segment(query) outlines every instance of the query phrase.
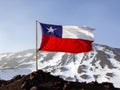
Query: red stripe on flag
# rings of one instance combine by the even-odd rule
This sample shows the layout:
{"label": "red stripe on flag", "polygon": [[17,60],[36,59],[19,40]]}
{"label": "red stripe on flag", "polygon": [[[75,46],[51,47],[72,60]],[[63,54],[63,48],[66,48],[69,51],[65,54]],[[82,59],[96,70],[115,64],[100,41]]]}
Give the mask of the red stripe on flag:
{"label": "red stripe on flag", "polygon": [[92,45],[91,45],[93,41],[78,39],[72,39],[68,38],[70,39],[66,38],[57,38],[53,36],[47,36],[43,35],[42,38],[41,46],[39,50],[45,51],[49,51],[64,52],[77,53],[88,52],[92,50]]}

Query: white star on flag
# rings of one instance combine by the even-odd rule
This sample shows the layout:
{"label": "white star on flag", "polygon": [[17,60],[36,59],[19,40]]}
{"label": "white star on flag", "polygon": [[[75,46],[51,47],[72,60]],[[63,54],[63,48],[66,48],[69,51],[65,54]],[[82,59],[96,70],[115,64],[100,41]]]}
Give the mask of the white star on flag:
{"label": "white star on flag", "polygon": [[48,27],[50,28],[46,28],[48,29],[48,33],[55,33],[53,32],[57,29],[53,29],[52,27]]}

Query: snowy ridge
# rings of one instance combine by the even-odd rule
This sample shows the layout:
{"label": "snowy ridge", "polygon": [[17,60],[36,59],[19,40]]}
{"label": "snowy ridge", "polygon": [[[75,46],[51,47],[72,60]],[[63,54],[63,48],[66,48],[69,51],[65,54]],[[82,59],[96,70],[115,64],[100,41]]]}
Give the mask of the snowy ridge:
{"label": "snowy ridge", "polygon": [[[75,81],[83,82],[87,82],[88,83],[93,81],[97,81],[98,83],[107,82],[113,83],[114,86],[118,88],[120,88],[120,49],[113,48],[105,45],[93,44],[93,50],[92,52],[77,54],[64,53],[58,52],[60,53],[46,52],[39,52],[39,69],[43,69],[42,70],[47,72],[51,72],[52,75],[59,76],[65,80],[76,82]],[[0,79],[10,79],[14,76],[18,74],[27,74],[33,71],[35,71],[35,50],[30,49],[32,50],[28,50],[15,53],[8,53],[0,54],[0,69],[5,68],[17,68],[14,70],[0,70]],[[8,76],[7,78],[8,73],[12,73]]]}

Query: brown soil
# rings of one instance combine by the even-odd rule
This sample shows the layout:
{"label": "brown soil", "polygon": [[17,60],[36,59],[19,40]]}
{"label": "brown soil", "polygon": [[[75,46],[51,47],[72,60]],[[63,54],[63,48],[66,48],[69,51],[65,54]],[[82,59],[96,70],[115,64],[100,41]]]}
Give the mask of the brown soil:
{"label": "brown soil", "polygon": [[23,76],[19,75],[15,76],[14,78],[8,81],[0,80],[0,90],[120,90],[120,89],[116,88],[115,89],[111,83],[105,83],[99,84],[96,82],[92,82],[87,84],[85,83],[71,82],[65,81],[62,79],[61,78],[50,75],[50,73],[46,73],[40,70],[39,71],[31,73],[31,74],[25,76],[24,74]]}

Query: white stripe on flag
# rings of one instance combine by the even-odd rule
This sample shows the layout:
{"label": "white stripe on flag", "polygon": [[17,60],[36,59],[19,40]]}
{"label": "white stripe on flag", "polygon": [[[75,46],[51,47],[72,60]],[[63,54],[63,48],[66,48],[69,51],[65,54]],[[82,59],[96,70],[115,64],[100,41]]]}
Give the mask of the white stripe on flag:
{"label": "white stripe on flag", "polygon": [[64,26],[62,27],[63,29],[62,38],[68,38],[81,39],[87,40],[94,41],[94,37],[93,32],[92,34],[93,29],[84,27],[76,26]]}

